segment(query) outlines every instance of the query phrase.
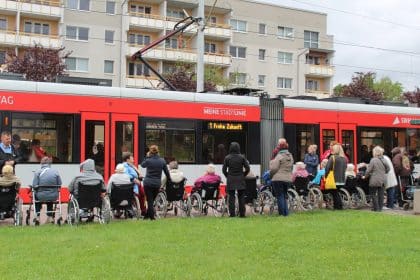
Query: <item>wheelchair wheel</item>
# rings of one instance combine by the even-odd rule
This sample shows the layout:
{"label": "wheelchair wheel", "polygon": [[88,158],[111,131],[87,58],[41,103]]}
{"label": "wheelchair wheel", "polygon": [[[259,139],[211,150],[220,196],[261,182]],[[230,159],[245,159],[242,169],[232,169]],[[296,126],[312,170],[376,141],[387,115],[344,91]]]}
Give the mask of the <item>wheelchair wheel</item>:
{"label": "wheelchair wheel", "polygon": [[366,196],[364,192],[360,187],[356,187],[356,192],[354,192],[351,196],[352,207],[359,209],[365,206],[366,204]]}
{"label": "wheelchair wheel", "polygon": [[323,202],[323,195],[321,190],[315,187],[309,188],[311,189],[315,196],[315,201],[314,208],[322,208]]}
{"label": "wheelchair wheel", "polygon": [[192,217],[199,216],[202,214],[203,208],[203,202],[199,194],[199,193],[194,192],[190,197],[191,208],[190,215]]}
{"label": "wheelchair wheel", "polygon": [[306,196],[301,197],[302,206],[303,210],[312,210],[316,208],[318,204],[317,203],[317,197],[315,193],[312,189],[309,189],[306,195]]}
{"label": "wheelchair wheel", "polygon": [[166,217],[167,211],[167,200],[165,195],[163,192],[159,192],[156,197],[154,203],[153,207],[154,207],[156,218],[159,218]]}
{"label": "wheelchair wheel", "polygon": [[301,202],[301,200],[297,192],[293,189],[290,189],[290,187],[287,191],[287,199],[289,212],[295,212],[301,209],[302,209]]}
{"label": "wheelchair wheel", "polygon": [[271,192],[267,190],[264,190],[258,194],[257,202],[259,205],[259,209],[254,209],[254,211],[262,215],[265,214],[272,215],[274,211],[275,205],[275,198]]}
{"label": "wheelchair wheel", "polygon": [[344,188],[340,188],[338,191],[338,192],[340,196],[342,201],[343,209],[349,209],[351,205],[351,196],[349,192]]}
{"label": "wheelchair wheel", "polygon": [[109,199],[107,196],[102,198],[102,203],[101,208],[99,214],[99,219],[100,223],[104,223],[108,224],[110,222],[111,218],[111,208]]}
{"label": "wheelchair wheel", "polygon": [[67,219],[68,224],[73,225],[77,225],[79,222],[79,208],[78,203],[76,199],[72,197],[70,201],[68,202]]}
{"label": "wheelchair wheel", "polygon": [[30,204],[28,209],[26,211],[26,216],[25,223],[28,227],[30,224],[30,219],[31,207],[32,205]]}
{"label": "wheelchair wheel", "polygon": [[14,225],[17,226],[22,226],[23,222],[23,202],[21,198],[18,198],[18,201],[17,199],[15,209],[14,216]]}
{"label": "wheelchair wheel", "polygon": [[183,217],[190,217],[191,213],[191,199],[189,195],[186,199],[180,201],[180,209],[182,210],[181,212]]}
{"label": "wheelchair wheel", "polygon": [[213,210],[213,215],[217,217],[221,217],[226,215],[227,214],[227,210],[226,199],[224,198],[219,198],[221,199],[214,200],[212,201],[212,205],[211,209]]}
{"label": "wheelchair wheel", "polygon": [[140,203],[138,198],[135,194],[132,202],[132,208],[134,215],[134,216],[137,220],[141,218],[141,212]]}
{"label": "wheelchair wheel", "polygon": [[323,198],[325,202],[326,206],[326,209],[332,209],[334,208],[333,197],[331,193],[325,193],[324,195],[323,193]]}

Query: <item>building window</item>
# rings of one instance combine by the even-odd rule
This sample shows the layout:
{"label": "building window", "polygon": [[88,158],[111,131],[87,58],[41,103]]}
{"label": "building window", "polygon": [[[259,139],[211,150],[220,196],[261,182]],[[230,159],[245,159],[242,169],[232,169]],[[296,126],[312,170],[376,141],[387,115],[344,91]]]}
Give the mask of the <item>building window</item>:
{"label": "building window", "polygon": [[292,53],[282,52],[278,52],[278,63],[285,64],[292,64],[293,62],[293,55]]}
{"label": "building window", "polygon": [[88,41],[89,35],[88,37],[89,32],[89,28],[72,26],[66,26],[66,39],[78,40],[83,41]]}
{"label": "building window", "polygon": [[288,39],[293,39],[294,37],[294,32],[293,28],[281,26],[278,26],[278,36],[279,38]]}
{"label": "building window", "polygon": [[146,45],[150,44],[151,38],[149,35],[135,34],[131,33],[130,35],[129,33],[129,44]]}
{"label": "building window", "polygon": [[90,0],[68,0],[67,4],[69,9],[74,9],[84,11],[89,11],[90,9]]}
{"label": "building window", "polygon": [[265,60],[266,50],[264,49],[259,49],[259,60],[263,61]]}
{"label": "building window", "polygon": [[186,47],[186,42],[187,41],[176,38],[170,38],[165,41],[165,46],[166,48],[175,49],[185,49]]}
{"label": "building window", "polygon": [[147,68],[144,64],[140,63],[129,63],[129,76],[150,76],[150,73],[149,68]]}
{"label": "building window", "polygon": [[247,32],[247,22],[245,21],[232,19],[231,18],[230,23],[232,30],[242,32]]}
{"label": "building window", "polygon": [[88,69],[89,59],[85,58],[70,57],[65,59],[66,69],[66,70],[71,71],[88,72]]}
{"label": "building window", "polygon": [[318,91],[319,89],[319,81],[313,80],[307,80],[306,83],[306,88],[307,90],[311,90]]}
{"label": "building window", "polygon": [[105,30],[105,43],[113,44],[114,42],[114,31],[109,30]]}
{"label": "building window", "polygon": [[151,14],[151,7],[147,6],[137,5],[133,4],[131,5],[130,6],[130,12],[134,13],[145,14]]}
{"label": "building window", "polygon": [[40,34],[45,35],[49,35],[50,31],[50,27],[49,24],[45,23],[35,22],[25,21],[24,26],[24,31],[25,33]]}
{"label": "building window", "polygon": [[265,35],[267,34],[266,29],[266,24],[260,23],[259,26],[259,34],[261,35]]}
{"label": "building window", "polygon": [[245,85],[246,83],[246,73],[239,73],[235,72],[233,73],[229,73],[229,79],[231,84],[236,85]]}
{"label": "building window", "polygon": [[210,43],[206,42],[205,45],[205,52],[208,53],[216,53],[216,44],[214,43]]}
{"label": "building window", "polygon": [[258,86],[260,87],[264,87],[265,85],[265,80],[266,76],[264,75],[258,75]]}
{"label": "building window", "polygon": [[217,17],[215,16],[211,16],[209,20],[209,23],[214,24],[218,23],[217,22]]}
{"label": "building window", "polygon": [[246,58],[246,49],[247,48],[243,47],[230,46],[230,55],[235,58]]}
{"label": "building window", "polygon": [[306,63],[309,64],[320,65],[320,57],[308,55],[306,57]]}
{"label": "building window", "polygon": [[167,17],[179,19],[183,19],[185,16],[184,12],[181,10],[168,10],[167,13]]}
{"label": "building window", "polygon": [[277,88],[282,89],[291,89],[292,87],[292,80],[293,79],[289,78],[278,77],[277,80]]}
{"label": "building window", "polygon": [[111,74],[115,73],[114,72],[114,61],[110,60],[104,60],[104,73]]}
{"label": "building window", "polygon": [[0,19],[0,30],[6,30],[7,28],[7,20],[5,19]]}
{"label": "building window", "polygon": [[113,1],[106,1],[106,12],[107,14],[111,14],[114,15],[115,13],[115,2]]}
{"label": "building window", "polygon": [[319,46],[319,32],[307,31],[305,29],[304,34],[304,47],[307,48],[318,48]]}
{"label": "building window", "polygon": [[5,64],[6,62],[6,51],[0,51],[0,65]]}

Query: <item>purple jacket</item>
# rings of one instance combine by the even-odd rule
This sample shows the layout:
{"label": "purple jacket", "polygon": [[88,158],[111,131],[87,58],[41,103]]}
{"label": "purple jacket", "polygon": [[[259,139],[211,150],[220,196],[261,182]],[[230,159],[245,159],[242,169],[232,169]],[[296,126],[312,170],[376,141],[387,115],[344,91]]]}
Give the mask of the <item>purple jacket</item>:
{"label": "purple jacket", "polygon": [[200,177],[194,182],[194,186],[197,188],[200,188],[202,182],[210,183],[214,183],[221,182],[221,177],[218,175],[214,173],[212,174],[206,174]]}

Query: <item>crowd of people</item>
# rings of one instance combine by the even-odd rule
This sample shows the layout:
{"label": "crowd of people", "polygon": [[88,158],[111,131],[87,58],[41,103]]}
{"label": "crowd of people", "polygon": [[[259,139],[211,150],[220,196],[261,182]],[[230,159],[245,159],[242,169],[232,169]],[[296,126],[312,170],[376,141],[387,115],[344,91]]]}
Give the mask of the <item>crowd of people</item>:
{"label": "crowd of people", "polygon": [[[413,163],[402,148],[393,148],[391,158],[384,154],[384,149],[379,146],[374,147],[368,164],[363,162],[355,166],[349,162],[349,158],[344,152],[342,145],[336,141],[331,141],[329,148],[319,158],[316,145],[310,145],[302,161],[295,162],[292,154],[288,149],[288,144],[286,138],[280,138],[277,145],[273,151],[269,166],[269,175],[273,192],[277,200],[279,215],[285,216],[289,215],[287,201],[287,190],[291,188],[297,177],[311,178],[311,184],[317,185],[325,192],[330,193],[333,199],[334,209],[343,209],[343,204],[337,189],[345,185],[347,179],[358,175],[368,182],[373,211],[380,211],[387,208],[393,208],[402,202],[400,187],[408,183],[406,179],[411,173],[414,167]],[[167,183],[179,183],[185,179],[177,161],[172,161],[167,164],[163,158],[159,156],[159,148],[155,145],[151,145],[141,165],[146,171],[144,177],[135,165],[133,154],[129,152],[122,153],[122,162],[118,163],[113,174],[106,185],[103,177],[95,168],[95,160],[88,158],[80,164],[80,174],[74,177],[68,186],[70,193],[77,199],[79,182],[88,185],[101,185],[102,196],[112,193],[113,184],[134,184],[133,193],[139,198],[141,214],[145,219],[155,220],[156,215],[153,205],[156,197],[160,189],[165,187]],[[226,179],[226,185],[228,208],[230,217],[236,217],[236,196],[238,200],[239,217],[245,217],[245,177],[251,174],[249,162],[241,152],[238,142],[232,142],[223,160],[222,172]],[[14,173],[14,166],[19,160],[19,154],[16,148],[12,143],[12,135],[8,132],[2,132],[0,147],[0,186],[14,185],[18,190],[21,184],[20,180]],[[33,155],[40,163],[40,168],[34,174],[32,186],[62,185],[62,181],[59,172],[52,167],[52,160],[39,145],[39,141],[33,141],[32,145]],[[194,182],[193,192],[199,190],[203,182],[210,183],[219,183],[223,180],[215,171],[215,167],[211,162],[206,168],[205,173]],[[47,222],[52,222],[52,203],[47,203]],[[334,186],[326,186],[326,178],[331,172],[334,179]],[[37,203],[35,208],[38,220],[41,210],[41,203]],[[385,190],[387,195],[387,205],[383,205]],[[47,196],[50,194],[38,194]]]}

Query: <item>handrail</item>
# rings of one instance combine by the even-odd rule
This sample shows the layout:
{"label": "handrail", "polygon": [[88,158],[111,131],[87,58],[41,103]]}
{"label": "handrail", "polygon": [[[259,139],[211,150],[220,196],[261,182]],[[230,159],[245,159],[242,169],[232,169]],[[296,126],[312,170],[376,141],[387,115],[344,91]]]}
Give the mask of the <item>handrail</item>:
{"label": "handrail", "polygon": [[156,19],[165,20],[165,17],[160,15],[150,14],[135,12],[130,11],[128,12],[130,16],[140,17],[143,18],[147,18]]}
{"label": "handrail", "polygon": [[61,5],[61,1],[59,0],[18,0],[18,2],[33,4],[45,5],[50,6],[60,7]]}

